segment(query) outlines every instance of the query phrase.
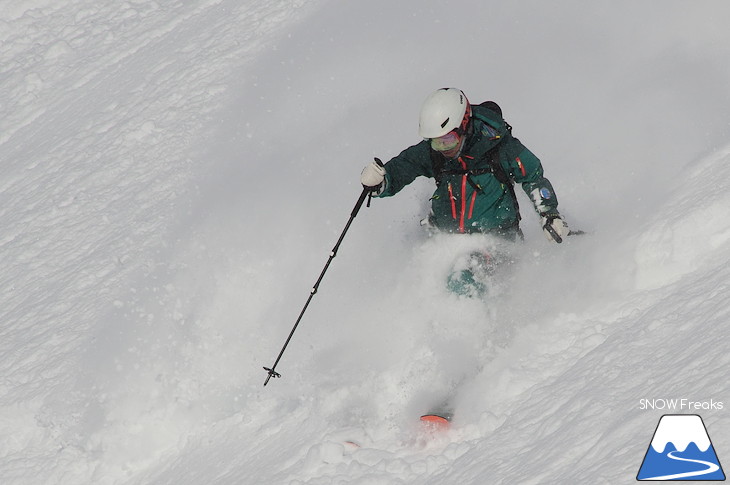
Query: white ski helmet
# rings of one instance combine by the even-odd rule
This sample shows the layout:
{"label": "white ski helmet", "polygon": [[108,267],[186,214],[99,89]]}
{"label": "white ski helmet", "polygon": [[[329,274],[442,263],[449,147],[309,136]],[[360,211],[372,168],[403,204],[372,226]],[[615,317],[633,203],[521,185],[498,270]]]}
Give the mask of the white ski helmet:
{"label": "white ski helmet", "polygon": [[459,127],[465,129],[471,113],[471,109],[468,100],[461,90],[454,88],[441,88],[429,95],[425,100],[422,106],[419,121],[419,135],[425,139],[438,138]]}

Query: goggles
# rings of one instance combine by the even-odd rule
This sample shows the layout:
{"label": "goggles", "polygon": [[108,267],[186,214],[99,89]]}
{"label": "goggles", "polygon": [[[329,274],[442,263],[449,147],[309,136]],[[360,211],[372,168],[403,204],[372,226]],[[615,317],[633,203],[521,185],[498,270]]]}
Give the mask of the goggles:
{"label": "goggles", "polygon": [[461,142],[461,136],[457,133],[458,129],[456,129],[440,137],[430,139],[430,144],[433,149],[440,152],[449,152],[454,150],[458,147]]}

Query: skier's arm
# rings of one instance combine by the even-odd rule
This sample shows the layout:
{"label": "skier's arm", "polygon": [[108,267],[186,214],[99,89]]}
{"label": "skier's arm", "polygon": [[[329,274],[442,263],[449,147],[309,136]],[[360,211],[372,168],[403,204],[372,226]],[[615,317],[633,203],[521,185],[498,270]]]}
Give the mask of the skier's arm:
{"label": "skier's arm", "polygon": [[406,149],[385,164],[385,190],[378,196],[385,197],[394,195],[417,178],[421,176],[433,177],[433,170],[429,151],[428,142],[424,141]]}
{"label": "skier's arm", "polygon": [[561,216],[558,210],[558,201],[550,181],[544,177],[542,166],[539,159],[516,139],[512,139],[511,154],[508,158],[509,170],[515,182],[520,183],[523,189],[532,201],[536,211],[541,217],[541,225],[546,238],[550,241],[560,243],[564,237],[571,233],[568,225]]}
{"label": "skier's arm", "polygon": [[532,202],[537,213],[543,216],[559,215],[557,197],[550,182],[544,175],[543,168],[539,159],[514,137],[510,142],[510,148],[507,162],[508,166],[508,173],[512,176],[516,183],[520,183],[524,191],[529,197]]}

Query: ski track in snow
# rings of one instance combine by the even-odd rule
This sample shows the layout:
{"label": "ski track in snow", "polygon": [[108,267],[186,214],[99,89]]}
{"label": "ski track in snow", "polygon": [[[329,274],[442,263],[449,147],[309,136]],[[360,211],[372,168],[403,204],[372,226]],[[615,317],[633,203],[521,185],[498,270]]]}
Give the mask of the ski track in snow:
{"label": "ski track in snow", "polygon": [[[434,2],[394,13],[386,2],[357,5],[289,0],[258,2],[223,0],[172,1],[0,0],[0,427],[0,484],[347,484],[621,483],[633,480],[659,413],[638,410],[639,398],[683,397],[727,401],[730,228],[730,147],[702,146],[704,125],[685,120],[726,120],[726,98],[675,102],[684,85],[672,75],[688,58],[704,77],[719,80],[704,91],[724,93],[729,74],[702,58],[727,59],[726,21],[706,22],[703,11],[664,7],[662,21],[641,24],[652,35],[637,44],[632,27],[653,9],[643,6],[626,18],[594,6],[590,35],[550,6],[475,7],[475,15],[509,26],[535,9],[540,20],[512,43],[503,63],[532,51],[536,40],[548,42],[553,57],[531,58],[542,75],[537,85],[515,66],[514,86],[486,67],[475,68],[510,105],[516,130],[548,156],[546,167],[576,225],[592,233],[552,247],[542,240],[533,214],[525,214],[526,243],[516,251],[510,274],[486,303],[446,295],[442,284],[456,255],[490,243],[480,238],[425,238],[416,224],[430,189],[423,184],[362,210],[278,369],[283,375],[263,390],[264,366],[271,364],[357,196],[358,159],[404,148],[401,121],[411,128],[422,90],[457,81],[443,74],[442,60],[466,63],[465,54],[446,52],[425,26],[457,32]],[[442,437],[423,436],[413,419],[448,396],[457,410],[453,429]],[[730,419],[720,412],[703,413],[721,459],[729,448]],[[563,51],[596,64],[596,73],[570,74]],[[542,129],[560,102],[571,115],[563,130]],[[625,130],[626,109],[647,128],[638,142]],[[700,152],[713,152],[686,166],[665,154]],[[645,166],[652,149],[664,155],[661,172]],[[616,177],[609,194],[592,186],[608,174]],[[555,35],[563,28],[588,39],[580,51],[574,38]],[[595,100],[595,92],[617,93],[612,84],[623,86],[615,101]],[[601,139],[591,132],[595,109],[601,112]],[[454,34],[493,39],[491,24],[483,31]],[[673,147],[677,126],[687,130],[685,143]],[[570,88],[575,80],[591,85],[591,94]],[[560,137],[572,130],[587,139],[580,143]],[[600,146],[606,140],[626,140],[627,148]],[[580,157],[589,144],[595,168]],[[650,182],[635,195],[636,179]]]}

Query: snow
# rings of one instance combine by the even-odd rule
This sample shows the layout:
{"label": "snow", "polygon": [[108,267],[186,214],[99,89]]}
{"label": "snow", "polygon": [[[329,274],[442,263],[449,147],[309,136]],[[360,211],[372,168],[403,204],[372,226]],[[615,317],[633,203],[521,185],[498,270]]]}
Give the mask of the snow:
{"label": "snow", "polygon": [[[692,5],[679,1],[549,2],[434,2],[232,1],[0,0],[0,484],[347,484],[622,483],[633,480],[662,413],[701,414],[721,463],[730,449],[727,382],[730,258],[730,180],[729,4],[720,0]],[[485,301],[457,298],[442,283],[462,253],[497,243],[480,237],[428,237],[418,222],[425,214],[432,183],[421,179],[392,199],[377,200],[359,213],[277,370],[283,375],[264,388],[264,366],[271,366],[360,193],[359,172],[375,155],[385,160],[417,140],[417,112],[424,96],[440,86],[459,86],[475,101],[498,100],[519,138],[540,156],[570,225],[591,233],[554,246],[544,240],[527,196],[520,194],[527,242],[504,250],[515,261]],[[452,431],[429,439],[417,428],[417,417],[451,395],[456,412]],[[685,409],[641,409],[640,399],[678,399],[682,402],[724,402],[726,406]]]}

